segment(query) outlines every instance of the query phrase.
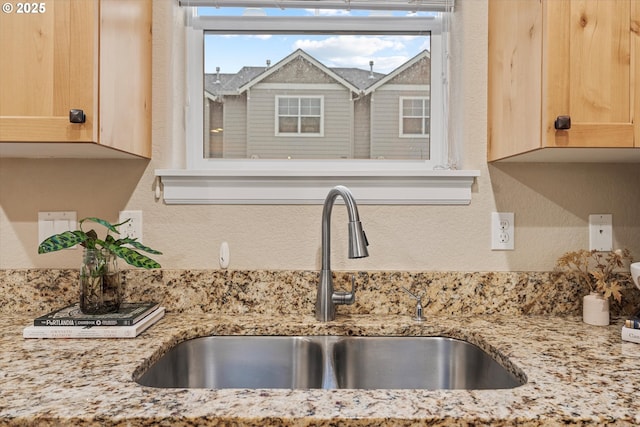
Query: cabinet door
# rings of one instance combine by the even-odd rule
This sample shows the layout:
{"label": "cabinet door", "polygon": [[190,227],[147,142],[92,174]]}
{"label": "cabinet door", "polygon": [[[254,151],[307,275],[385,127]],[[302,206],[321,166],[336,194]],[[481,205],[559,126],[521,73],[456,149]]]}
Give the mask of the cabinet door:
{"label": "cabinet door", "polygon": [[[634,52],[638,34],[632,31],[632,10],[636,11],[638,0],[609,0],[605,1],[589,0],[557,1],[545,1],[545,34],[544,47],[546,64],[544,80],[546,108],[543,112],[543,132],[546,136],[546,146],[593,147],[634,147],[633,106],[638,96],[638,70],[632,64],[632,55],[638,56],[639,52]],[[553,123],[558,116],[571,116],[571,126],[570,130],[556,130]]]}
{"label": "cabinet door", "polygon": [[100,49],[99,118],[100,122],[99,141],[102,146],[113,148],[147,158],[151,158],[151,59],[152,9],[151,0],[109,0],[100,2]]}
{"label": "cabinet door", "polygon": [[539,149],[543,137],[541,133],[542,97],[542,33],[543,11],[542,4],[536,0],[490,0],[488,4],[489,9],[488,24],[488,159],[491,161]]}
{"label": "cabinet door", "polygon": [[[0,13],[0,141],[28,142],[32,141],[55,142],[63,141],[76,142],[96,141],[97,75],[97,2],[91,0],[45,0],[35,4],[10,2],[13,6],[11,13]],[[70,123],[69,114],[70,109],[82,109],[86,117],[85,124]]]}

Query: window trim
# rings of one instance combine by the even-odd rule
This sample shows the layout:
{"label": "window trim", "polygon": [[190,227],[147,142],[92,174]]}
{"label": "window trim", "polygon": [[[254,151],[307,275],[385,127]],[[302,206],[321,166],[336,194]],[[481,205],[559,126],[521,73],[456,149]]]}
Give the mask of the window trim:
{"label": "window trim", "polygon": [[392,205],[470,205],[472,194],[472,186],[479,174],[479,170],[434,170],[415,172],[398,169],[373,174],[356,171],[344,170],[340,172],[328,171],[324,174],[313,171],[310,164],[309,171],[299,170],[276,173],[262,170],[248,170],[241,172],[206,170],[195,171],[183,170],[156,170],[154,175],[161,177],[164,203],[172,204],[322,204],[330,188],[336,185],[344,185],[350,188],[359,204]]}
{"label": "window trim", "polygon": [[[478,170],[438,170],[428,164],[447,163],[446,144],[429,144],[437,150],[431,153],[432,163],[421,160],[338,160],[334,161],[227,159],[204,159],[202,142],[196,144],[187,142],[186,169],[157,169],[154,174],[161,179],[165,203],[170,204],[291,204],[322,203],[329,187],[339,184],[350,186],[360,203],[383,204],[469,204],[471,200],[471,186],[480,174]],[[203,73],[203,29],[215,23],[218,32],[251,32],[282,27],[282,17],[225,17],[221,20],[214,17],[197,17],[185,28],[186,54],[192,70]],[[375,28],[377,33],[397,27],[396,18],[382,17],[368,17],[365,21],[355,18],[316,18],[296,17],[292,22],[291,31],[296,32],[327,28],[324,22],[333,19],[337,26],[352,30]],[[187,141],[193,141],[194,133],[203,133],[203,86],[201,78],[189,78],[188,72],[186,77],[185,124]],[[442,37],[440,24],[431,18],[416,17],[411,19],[401,18],[404,30],[410,23],[424,32],[427,21],[430,25],[432,62],[437,64],[436,70],[442,70]],[[431,101],[440,103],[444,96],[443,85],[434,79],[442,79],[441,72],[431,72]],[[445,129],[432,130],[431,141],[443,141]],[[431,106],[431,122],[444,113],[444,109]]]}

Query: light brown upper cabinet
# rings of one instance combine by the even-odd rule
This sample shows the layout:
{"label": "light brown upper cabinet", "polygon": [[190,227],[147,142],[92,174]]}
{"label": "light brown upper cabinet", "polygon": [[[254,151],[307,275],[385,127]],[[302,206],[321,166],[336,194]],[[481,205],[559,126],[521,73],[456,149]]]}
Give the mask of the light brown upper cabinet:
{"label": "light brown upper cabinet", "polygon": [[489,0],[488,39],[489,46],[488,87],[488,160],[545,161],[640,161],[640,0]]}
{"label": "light brown upper cabinet", "polygon": [[4,7],[9,9],[0,14],[0,130],[0,157],[84,157],[107,158],[151,158],[151,0],[49,0],[35,3],[7,2]]}

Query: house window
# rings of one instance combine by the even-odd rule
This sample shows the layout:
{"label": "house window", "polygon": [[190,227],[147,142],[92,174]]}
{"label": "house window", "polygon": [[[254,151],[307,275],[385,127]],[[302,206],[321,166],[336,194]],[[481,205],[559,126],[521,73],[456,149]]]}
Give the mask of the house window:
{"label": "house window", "polygon": [[321,136],[323,132],[322,126],[323,108],[323,101],[322,97],[286,97],[276,96],[277,112],[276,123],[276,135],[292,135]]}
{"label": "house window", "polygon": [[[179,0],[185,12],[187,94],[185,104],[186,168],[182,170],[159,170],[167,203],[322,203],[329,187],[338,184],[350,186],[360,203],[410,203],[469,204],[472,184],[479,171],[456,171],[458,160],[448,141],[448,19],[454,0],[407,1],[339,0],[280,0],[272,9],[262,0]],[[408,113],[398,112],[402,100],[420,100],[418,107],[411,101]]]}
{"label": "house window", "polygon": [[430,104],[428,98],[412,98],[400,97],[400,110],[401,114],[400,125],[400,137],[406,137],[426,136],[429,134],[430,122]]}

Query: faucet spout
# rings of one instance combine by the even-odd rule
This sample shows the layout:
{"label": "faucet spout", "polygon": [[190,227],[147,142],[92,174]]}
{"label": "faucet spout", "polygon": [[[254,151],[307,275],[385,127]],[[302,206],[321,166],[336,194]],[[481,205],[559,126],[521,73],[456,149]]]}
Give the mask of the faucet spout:
{"label": "faucet spout", "polygon": [[352,304],[355,300],[355,288],[353,279],[351,292],[334,292],[333,285],[333,279],[330,264],[330,242],[331,214],[334,203],[338,196],[342,197],[346,205],[349,219],[349,258],[360,258],[368,256],[368,242],[359,218],[357,204],[350,190],[343,186],[337,186],[329,191],[324,203],[322,217],[322,265],[318,287],[315,310],[315,318],[320,321],[329,321],[335,319],[335,304]]}

